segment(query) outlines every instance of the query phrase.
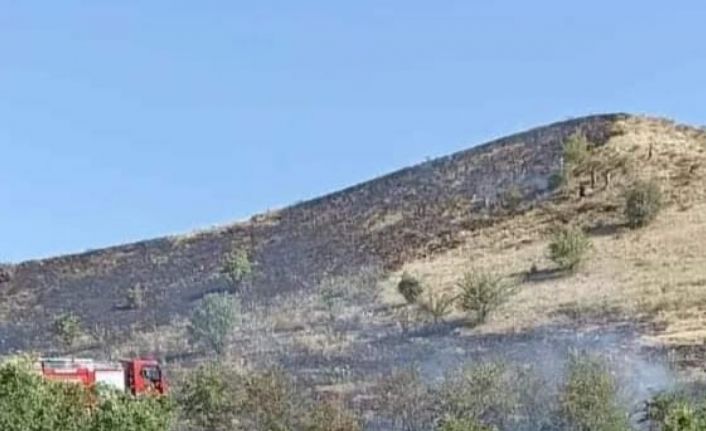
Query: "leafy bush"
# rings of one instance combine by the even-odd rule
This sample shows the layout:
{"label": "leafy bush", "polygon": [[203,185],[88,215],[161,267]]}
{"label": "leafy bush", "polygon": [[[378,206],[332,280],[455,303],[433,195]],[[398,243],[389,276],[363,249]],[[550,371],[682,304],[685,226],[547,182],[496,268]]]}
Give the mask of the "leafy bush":
{"label": "leafy bush", "polygon": [[473,362],[459,369],[447,373],[439,390],[438,403],[443,425],[452,424],[458,427],[469,426],[472,431],[474,426],[484,429],[534,430],[545,429],[552,424],[552,413],[553,391],[535,369],[496,361]]}
{"label": "leafy bush", "polygon": [[243,423],[250,423],[245,429],[252,429],[272,431],[284,431],[296,429],[300,420],[305,416],[306,402],[306,395],[299,391],[295,384],[295,381],[282,370],[278,369],[272,369],[262,372],[247,376],[244,386],[245,392],[245,402],[242,409],[247,415]]}
{"label": "leafy bush", "polygon": [[563,429],[570,431],[625,431],[630,430],[626,413],[621,407],[618,395],[618,384],[603,362],[594,357],[574,355],[569,360],[567,372],[560,394],[559,405],[559,414]]}
{"label": "leafy bush", "polygon": [[65,383],[45,380],[32,369],[32,360],[28,358],[15,358],[0,365],[0,428],[4,431],[128,431],[136,430],[153,431],[165,431],[169,428],[171,407],[167,398],[141,397],[137,399],[123,393],[101,392],[100,396],[93,390],[74,383]]}
{"label": "leafy bush", "polygon": [[236,298],[231,295],[222,293],[220,294],[211,294],[204,297],[200,304],[192,314],[188,328],[191,338],[195,343],[204,345],[211,349],[217,354],[223,354],[226,350],[231,333],[237,325],[239,321],[239,303]]}
{"label": "leafy bush", "polygon": [[422,293],[424,289],[420,281],[416,278],[406,272],[402,274],[401,279],[398,284],[397,288],[399,293],[404,297],[408,304],[412,304],[416,303],[419,297]]}
{"label": "leafy bush", "polygon": [[706,405],[702,402],[698,404],[694,404],[686,394],[671,392],[657,394],[646,403],[644,422],[648,424],[651,429],[655,429],[663,431],[701,431],[706,429]]}
{"label": "leafy bush", "polygon": [[70,431],[77,431],[86,429],[90,422],[90,418],[84,409],[89,400],[88,393],[79,386],[44,381],[41,376],[33,372],[31,358],[16,358],[0,365],[0,428],[4,431],[48,431],[58,429]]}
{"label": "leafy bush", "polygon": [[461,291],[459,298],[459,305],[462,310],[471,314],[475,323],[479,324],[485,322],[489,314],[505,303],[514,292],[514,285],[507,282],[500,276],[488,272],[480,271],[466,273],[463,277],[457,284]]}
{"label": "leafy bush", "polygon": [[703,406],[695,406],[687,402],[683,402],[672,406],[667,413],[661,425],[661,431],[701,431],[706,430],[706,408]]}
{"label": "leafy bush", "polygon": [[148,396],[136,397],[120,392],[112,392],[102,397],[93,414],[91,431],[165,431],[170,429],[172,405],[167,397]]}
{"label": "leafy bush", "polygon": [[509,418],[513,417],[519,403],[518,394],[513,385],[513,370],[500,362],[483,362],[485,363],[474,364],[448,374],[444,380],[441,390],[441,398],[443,402],[443,410],[446,417],[462,422],[495,424],[503,428]]}
{"label": "leafy bush", "polygon": [[629,226],[633,228],[637,228],[642,227],[648,224],[656,218],[663,205],[662,193],[657,183],[651,181],[649,182],[639,182],[633,185],[627,192],[625,196],[625,213]]}
{"label": "leafy bush", "polygon": [[437,401],[431,388],[423,382],[418,370],[414,369],[397,370],[391,375],[378,382],[375,391],[378,401],[377,410],[383,417],[391,422],[389,429],[399,429],[407,431],[426,431],[434,428],[436,420],[435,406]]}
{"label": "leafy bush", "polygon": [[203,364],[195,370],[186,375],[175,395],[184,425],[190,430],[209,431],[253,430],[276,431],[361,431],[360,418],[345,407],[344,403],[336,400],[320,401],[312,399],[310,390],[300,387],[295,380],[282,370],[277,368],[247,373],[222,363]]}
{"label": "leafy bush", "polygon": [[513,185],[503,192],[502,197],[502,204],[507,210],[511,212],[515,212],[519,207],[522,204],[523,196],[521,189],[517,185]]}
{"label": "leafy bush", "polygon": [[126,293],[126,297],[127,307],[130,309],[142,309],[145,305],[145,293],[143,288],[139,285],[136,285],[129,288]]}
{"label": "leafy bush", "polygon": [[72,348],[81,335],[82,333],[81,321],[79,317],[71,313],[65,313],[56,318],[53,323],[53,333],[59,340],[67,350]]}
{"label": "leafy bush", "polygon": [[243,397],[238,392],[243,382],[242,378],[230,368],[216,364],[206,364],[200,366],[188,374],[187,378],[181,383],[175,397],[185,422],[195,429],[218,431],[228,431],[232,429],[239,411],[238,406],[239,400]]}
{"label": "leafy bush", "polygon": [[585,163],[589,156],[589,143],[586,137],[579,133],[574,133],[566,139],[563,145],[563,155],[564,161],[568,166],[575,167],[579,167]]}
{"label": "leafy bush", "polygon": [[247,252],[243,250],[235,250],[227,255],[221,272],[226,275],[231,282],[235,285],[242,283],[245,279],[251,275],[253,271],[253,265]]}
{"label": "leafy bush", "polygon": [[338,400],[334,400],[315,403],[309,410],[305,418],[302,427],[302,431],[362,431],[361,421],[359,417],[348,409]]}
{"label": "leafy bush", "polygon": [[548,246],[550,259],[556,263],[560,269],[565,270],[573,271],[577,269],[584,259],[591,246],[590,239],[579,229],[575,228],[561,229],[555,233]]}
{"label": "leafy bush", "polygon": [[429,290],[427,300],[419,303],[420,308],[425,312],[431,316],[435,325],[451,312],[454,304],[455,304],[457,297],[446,293],[438,294],[434,294]]}

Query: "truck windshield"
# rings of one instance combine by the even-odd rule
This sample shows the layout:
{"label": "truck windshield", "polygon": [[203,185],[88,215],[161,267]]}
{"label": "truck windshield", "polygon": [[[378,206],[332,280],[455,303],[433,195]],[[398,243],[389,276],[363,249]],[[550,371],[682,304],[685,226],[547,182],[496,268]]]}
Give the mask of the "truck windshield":
{"label": "truck windshield", "polygon": [[147,380],[153,382],[159,382],[161,379],[161,372],[158,366],[147,366],[142,369],[142,376]]}

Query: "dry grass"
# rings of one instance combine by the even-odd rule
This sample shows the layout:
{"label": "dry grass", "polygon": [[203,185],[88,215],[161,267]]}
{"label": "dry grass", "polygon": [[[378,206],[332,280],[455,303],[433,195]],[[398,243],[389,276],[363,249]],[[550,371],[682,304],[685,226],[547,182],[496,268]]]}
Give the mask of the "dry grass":
{"label": "dry grass", "polygon": [[[627,133],[616,137],[597,152],[608,160],[627,156],[629,166],[624,173],[615,176],[608,190],[598,190],[579,200],[570,189],[568,197],[529,211],[490,228],[465,234],[463,247],[430,258],[409,262],[383,285],[382,300],[389,304],[400,304],[402,300],[394,289],[399,274],[404,270],[419,277],[427,288],[439,292],[454,292],[454,285],[464,272],[474,268],[481,268],[521,279],[533,265],[540,271],[529,281],[523,282],[518,293],[482,326],[475,330],[491,332],[512,332],[558,322],[587,322],[610,319],[644,319],[657,324],[649,339],[659,343],[697,343],[706,340],[706,205],[706,189],[701,164],[706,164],[706,136],[694,130],[678,128],[665,120],[630,119],[620,125]],[[552,265],[546,256],[547,237],[552,227],[564,221],[592,229],[593,249],[586,265],[575,275],[551,274]],[[662,184],[669,204],[655,223],[641,230],[631,231],[619,225],[622,219],[621,196],[625,187],[637,178],[655,178]],[[649,158],[650,144],[654,153]]]}

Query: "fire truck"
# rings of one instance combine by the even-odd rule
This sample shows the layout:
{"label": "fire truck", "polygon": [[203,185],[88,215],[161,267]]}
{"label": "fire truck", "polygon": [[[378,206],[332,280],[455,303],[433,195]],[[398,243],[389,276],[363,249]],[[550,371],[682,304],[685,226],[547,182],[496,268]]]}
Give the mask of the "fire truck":
{"label": "fire truck", "polygon": [[159,363],[152,359],[136,359],[113,362],[103,362],[90,359],[64,358],[42,358],[35,364],[45,379],[56,381],[74,382],[89,387],[102,385],[137,395],[150,393],[157,394],[165,394],[167,390],[167,383]]}

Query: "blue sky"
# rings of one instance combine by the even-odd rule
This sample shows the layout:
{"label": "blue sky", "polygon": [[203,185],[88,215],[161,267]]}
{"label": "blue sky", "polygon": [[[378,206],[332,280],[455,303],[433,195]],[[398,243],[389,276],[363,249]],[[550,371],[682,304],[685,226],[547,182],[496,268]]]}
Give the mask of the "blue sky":
{"label": "blue sky", "polygon": [[15,261],[89,249],[234,221],[265,210],[326,193],[417,162],[541,124],[591,113],[622,111],[663,115],[694,124],[706,124],[706,5],[700,1],[430,1],[401,0],[311,1],[0,1],[0,261]]}

